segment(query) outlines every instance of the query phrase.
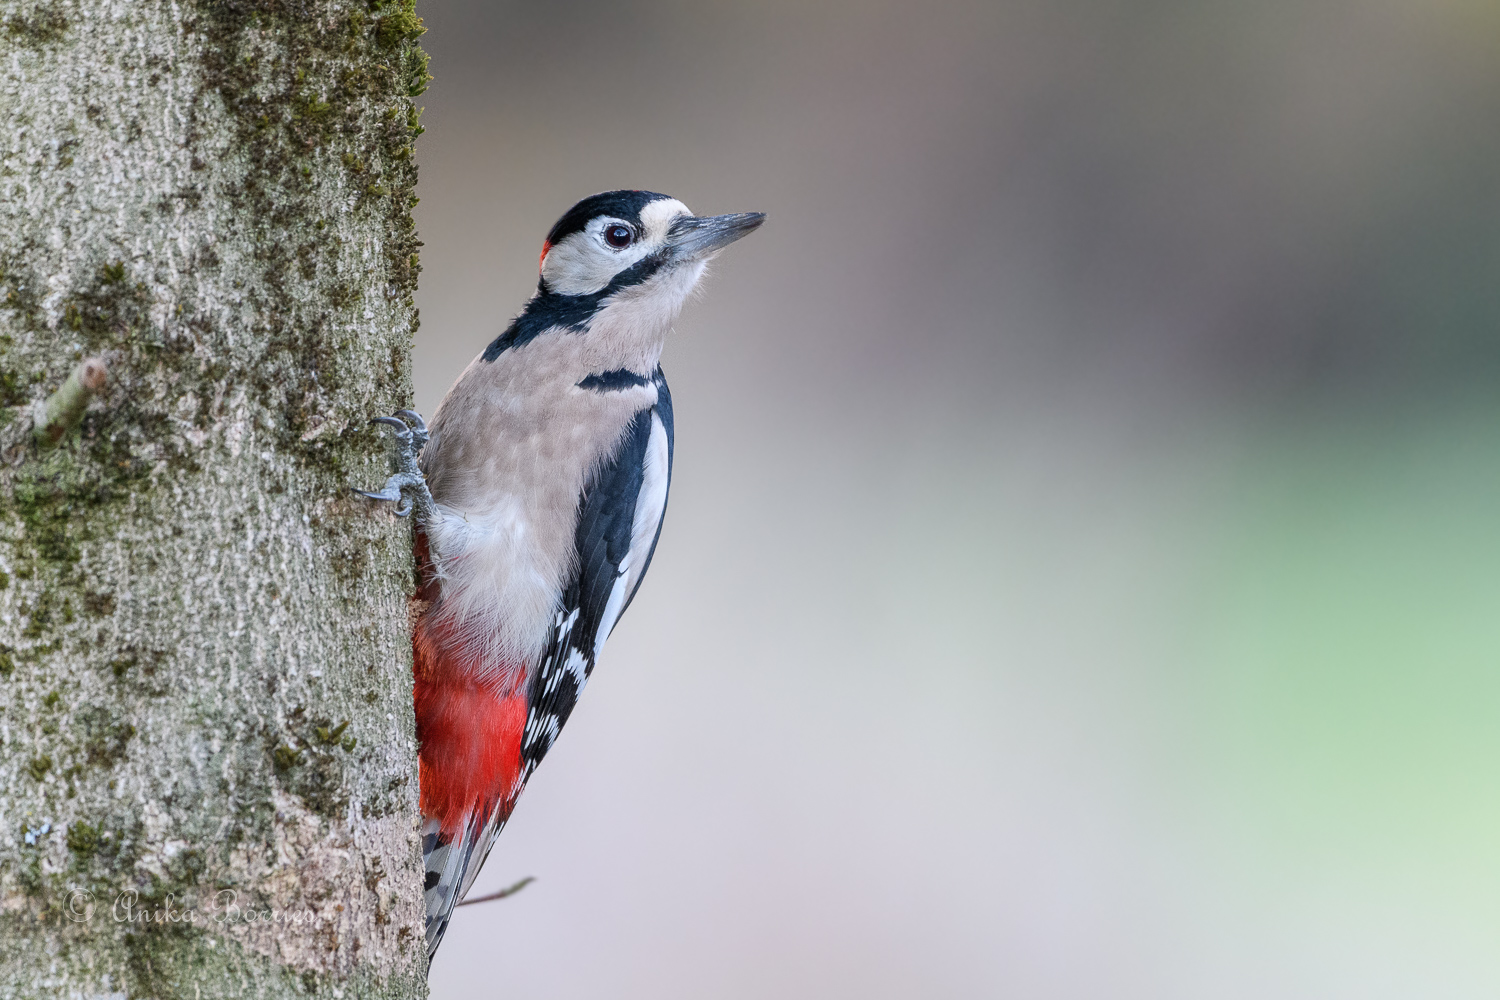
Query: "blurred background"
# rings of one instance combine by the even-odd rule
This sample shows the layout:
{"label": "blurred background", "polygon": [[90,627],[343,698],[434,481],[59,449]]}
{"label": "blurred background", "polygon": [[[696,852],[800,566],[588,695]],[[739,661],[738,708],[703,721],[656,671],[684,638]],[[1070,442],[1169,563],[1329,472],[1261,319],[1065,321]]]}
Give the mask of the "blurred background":
{"label": "blurred background", "polygon": [[419,147],[423,264],[416,400],[425,413],[532,292],[542,235],[582,195],[620,186],[667,191],[703,214],[762,209],[768,225],[724,255],[666,349],[679,426],[671,508],[648,583],[613,637],[590,689],[482,873],[475,894],[536,876],[516,898],[459,910],[431,974],[435,998],[467,998],[1492,998],[1500,993],[1500,4],[1490,0],[1078,0],[474,2],[425,0],[433,74]]}

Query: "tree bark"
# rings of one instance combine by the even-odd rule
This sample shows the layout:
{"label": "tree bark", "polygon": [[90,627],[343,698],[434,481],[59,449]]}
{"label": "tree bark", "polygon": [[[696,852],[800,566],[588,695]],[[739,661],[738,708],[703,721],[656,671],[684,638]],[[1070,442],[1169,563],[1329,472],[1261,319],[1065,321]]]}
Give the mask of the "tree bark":
{"label": "tree bark", "polygon": [[[389,444],[366,420],[409,403],[417,245],[411,219],[417,108],[428,75],[410,0],[0,0],[0,520],[0,997],[425,997],[407,598],[411,585],[410,529],[388,510],[350,495],[350,485],[379,486],[389,471]],[[107,381],[53,448],[31,433],[38,415],[73,411],[45,403],[87,356],[104,361]]]}

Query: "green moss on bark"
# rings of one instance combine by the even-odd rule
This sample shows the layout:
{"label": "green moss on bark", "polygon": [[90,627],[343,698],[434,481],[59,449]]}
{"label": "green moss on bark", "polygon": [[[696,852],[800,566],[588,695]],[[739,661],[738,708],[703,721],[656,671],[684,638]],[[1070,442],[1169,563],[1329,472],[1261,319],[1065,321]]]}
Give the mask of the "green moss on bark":
{"label": "green moss on bark", "polygon": [[40,48],[56,43],[62,40],[69,27],[68,19],[62,12],[47,4],[37,4],[6,16],[3,21],[4,32],[9,39],[19,44]]}
{"label": "green moss on bark", "polygon": [[[0,936],[22,951],[55,956],[48,972],[0,954],[0,995],[421,995],[420,899],[405,591],[411,582],[408,526],[349,498],[348,486],[384,479],[389,450],[365,420],[408,403],[417,243],[411,220],[419,112],[411,100],[427,79],[410,3],[277,0],[105,6],[102,0],[61,0],[45,6],[0,0],[0,84],[14,101],[13,125],[0,144],[0,438],[0,713],[9,734],[0,754],[14,792],[0,835]],[[103,913],[125,892],[150,910],[203,906],[226,890],[248,907],[307,910],[312,923],[287,936],[268,926],[74,919],[69,908],[83,891]],[[31,411],[86,354],[105,357],[110,378],[77,427],[45,455],[25,443]]]}

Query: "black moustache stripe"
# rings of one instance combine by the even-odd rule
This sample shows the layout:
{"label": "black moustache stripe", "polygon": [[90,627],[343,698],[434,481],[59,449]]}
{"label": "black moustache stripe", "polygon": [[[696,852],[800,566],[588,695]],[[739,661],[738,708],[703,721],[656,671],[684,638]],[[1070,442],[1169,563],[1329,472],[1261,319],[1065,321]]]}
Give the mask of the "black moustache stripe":
{"label": "black moustache stripe", "polygon": [[582,295],[563,295],[549,291],[544,281],[539,283],[538,294],[529,301],[523,311],[504,332],[488,345],[481,357],[484,362],[493,362],[506,350],[523,346],[548,330],[559,329],[585,333],[594,316],[609,297],[626,288],[642,283],[658,272],[666,263],[667,256],[664,252],[651,255],[615,275],[609,284],[599,292]]}

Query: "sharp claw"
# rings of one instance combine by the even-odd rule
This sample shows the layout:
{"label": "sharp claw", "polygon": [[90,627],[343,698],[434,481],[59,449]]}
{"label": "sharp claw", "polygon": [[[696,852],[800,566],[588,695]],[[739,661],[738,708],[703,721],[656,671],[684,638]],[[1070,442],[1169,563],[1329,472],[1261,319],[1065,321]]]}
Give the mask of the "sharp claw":
{"label": "sharp claw", "polygon": [[[372,424],[386,424],[395,428],[395,436],[399,443],[395,460],[395,471],[382,490],[375,492],[354,488],[353,492],[372,500],[396,501],[395,516],[404,518],[413,514],[420,499],[424,518],[432,511],[434,504],[417,461],[417,455],[429,439],[427,425],[416,411],[398,410],[396,416],[383,416],[370,419]],[[407,496],[407,490],[413,490],[413,495]]]}
{"label": "sharp claw", "polygon": [[372,418],[372,423],[386,424],[396,428],[396,437],[404,442],[410,440],[412,432],[410,428],[402,421],[396,417],[388,416]]}
{"label": "sharp claw", "polygon": [[420,414],[415,411],[407,409],[396,410],[396,415],[407,421],[411,424],[412,440],[412,449],[418,452],[425,446],[429,439],[428,427]]}

